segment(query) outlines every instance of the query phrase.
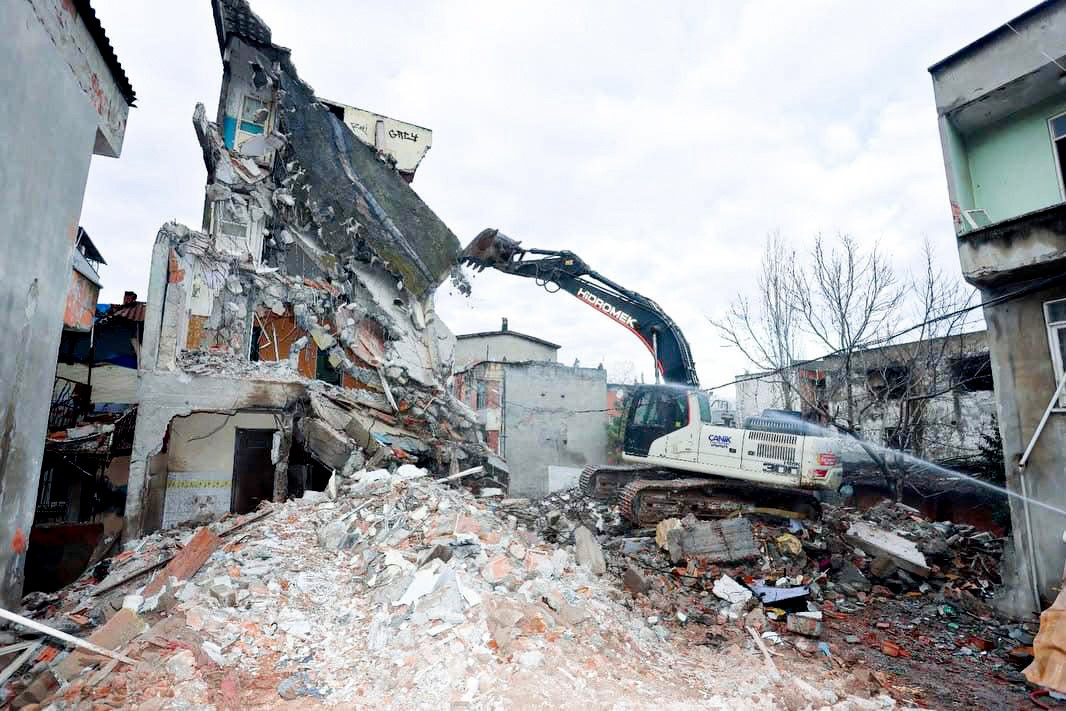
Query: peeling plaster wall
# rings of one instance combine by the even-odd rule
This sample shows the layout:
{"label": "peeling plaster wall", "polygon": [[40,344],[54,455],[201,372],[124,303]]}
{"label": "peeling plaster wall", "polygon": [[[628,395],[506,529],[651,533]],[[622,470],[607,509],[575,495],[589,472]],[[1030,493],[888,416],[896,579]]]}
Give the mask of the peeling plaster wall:
{"label": "peeling plaster wall", "polygon": [[[127,538],[136,538],[143,534],[148,491],[160,488],[159,476],[149,477],[149,460],[161,451],[168,427],[174,418],[198,412],[209,412],[233,414],[241,410],[258,409],[287,410],[303,396],[304,386],[299,382],[271,382],[249,379],[214,377],[192,377],[186,374],[147,371],[142,374],[140,384],[140,403],[130,465],[129,484],[126,507]],[[232,445],[228,453],[232,459]]]}
{"label": "peeling plaster wall", "polygon": [[67,295],[64,316],[64,326],[75,330],[88,331],[92,328],[100,287],[81,274],[76,270],[72,270],[71,282]]}
{"label": "peeling plaster wall", "polygon": [[[171,475],[193,474],[195,479],[207,482],[217,482],[217,489],[194,488],[180,492],[186,497],[190,494],[202,492],[219,498],[228,512],[233,483],[233,470],[236,432],[238,428],[249,429],[278,430],[282,423],[280,414],[261,412],[238,412],[233,414],[197,412],[186,416],[178,416],[171,421],[166,471],[168,478],[163,504],[164,512],[168,510],[167,498],[171,491],[177,491],[179,475],[171,479]],[[271,471],[265,475],[273,482],[275,473]]]}
{"label": "peeling plaster wall", "polygon": [[[96,129],[92,150],[94,154],[112,157],[120,156],[128,115],[129,107],[88,30],[70,0],[13,0],[5,4],[22,6],[18,8],[9,8],[18,18],[6,18],[0,14],[0,26],[32,32],[39,37],[42,30],[51,46],[46,48],[51,60],[59,60],[66,75],[62,78],[65,84],[72,82],[83,97],[79,104],[89,103]],[[27,79],[31,82],[40,77],[34,74],[30,62],[6,65],[19,68],[19,73],[29,72]],[[19,41],[23,36],[23,31],[15,31]],[[33,14],[33,20],[29,18],[26,10]],[[13,98],[9,93],[5,98],[9,101]],[[39,59],[36,55],[29,62]],[[19,23],[5,21],[15,19]],[[11,38],[6,36],[5,41],[10,42]]]}
{"label": "peeling plaster wall", "polygon": [[[0,25],[6,32],[0,47],[0,65],[6,69],[0,112],[0,143],[3,147],[0,174],[3,198],[0,202],[0,312],[0,328],[8,340],[0,352],[0,606],[16,608],[22,592],[24,556],[33,517],[54,373],[72,268],[72,254],[92,152],[118,155],[127,109],[82,22],[56,0],[11,0],[0,3]],[[99,134],[108,138],[103,145],[97,139]]]}

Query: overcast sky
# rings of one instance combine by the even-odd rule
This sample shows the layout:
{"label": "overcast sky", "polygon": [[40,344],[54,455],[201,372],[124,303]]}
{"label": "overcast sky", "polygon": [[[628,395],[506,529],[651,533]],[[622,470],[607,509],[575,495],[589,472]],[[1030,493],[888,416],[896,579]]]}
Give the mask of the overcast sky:
{"label": "overcast sky", "polygon": [[[928,66],[1022,12],[1032,1],[900,2],[442,2],[354,3],[337,0],[252,0],[252,8],[271,26],[275,43],[289,47],[301,76],[321,95],[434,129],[433,146],[420,168],[413,187],[465,244],[483,227],[496,226],[528,247],[572,250],[605,275],[656,300],[685,331],[704,386],[718,384],[751,367],[726,347],[706,319],[720,316],[738,293],[753,294],[762,241],[774,229],[804,250],[816,233],[850,232],[867,243],[879,241],[903,271],[913,265],[927,236],[945,267],[958,272]],[[81,221],[106,257],[102,301],[120,301],[124,289],[146,294],[150,251],[158,226],[171,219],[200,227],[205,171],[190,119],[198,100],[215,114],[222,70],[208,0],[170,3],[94,0],[93,4],[138,95],[120,160],[94,157]],[[455,333],[496,329],[506,316],[512,328],[562,344],[560,361],[651,375],[650,356],[630,333],[565,294],[547,294],[530,281],[488,271],[475,277],[469,299],[442,287],[436,298],[439,313]]]}

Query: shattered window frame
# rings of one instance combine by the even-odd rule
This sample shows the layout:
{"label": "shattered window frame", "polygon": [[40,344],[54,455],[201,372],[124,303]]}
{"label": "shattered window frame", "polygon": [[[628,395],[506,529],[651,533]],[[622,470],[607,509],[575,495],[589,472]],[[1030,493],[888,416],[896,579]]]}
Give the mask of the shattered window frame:
{"label": "shattered window frame", "polygon": [[[248,94],[242,97],[241,112],[240,119],[238,123],[238,131],[251,135],[258,135],[266,133],[270,112],[270,103],[253,95]],[[254,115],[261,109],[267,109],[267,116],[260,122],[254,121]],[[251,112],[249,112],[249,102],[255,102],[260,105],[252,108]],[[246,125],[250,127],[246,129]]]}
{"label": "shattered window frame", "polygon": [[246,222],[240,222],[233,219],[227,219],[228,216],[233,216],[231,211],[227,210],[227,200],[217,200],[212,203],[212,215],[214,222],[215,233],[242,240],[248,240],[250,221]]}

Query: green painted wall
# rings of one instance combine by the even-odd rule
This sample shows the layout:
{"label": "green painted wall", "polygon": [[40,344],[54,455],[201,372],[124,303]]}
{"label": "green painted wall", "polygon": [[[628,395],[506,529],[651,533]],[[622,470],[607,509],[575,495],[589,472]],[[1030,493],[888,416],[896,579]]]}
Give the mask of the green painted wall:
{"label": "green painted wall", "polygon": [[974,195],[966,148],[962,137],[953,124],[945,118],[941,118],[942,130],[942,138],[945,150],[945,158],[948,162],[949,187],[955,203],[963,210],[974,208]]}
{"label": "green painted wall", "polygon": [[1066,97],[1057,97],[1012,115],[995,125],[964,138],[975,207],[985,209],[993,223],[1062,202],[1054,152],[1047,122],[1050,117],[1066,111]]}

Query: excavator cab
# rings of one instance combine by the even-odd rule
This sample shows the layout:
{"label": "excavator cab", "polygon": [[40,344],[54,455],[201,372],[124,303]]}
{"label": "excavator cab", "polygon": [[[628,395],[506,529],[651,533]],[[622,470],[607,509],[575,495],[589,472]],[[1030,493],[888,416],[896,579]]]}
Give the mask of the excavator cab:
{"label": "excavator cab", "polygon": [[645,385],[636,389],[629,399],[627,410],[623,442],[623,449],[625,454],[644,457],[648,456],[650,445],[656,440],[689,424],[689,390],[677,386],[661,385]]}

